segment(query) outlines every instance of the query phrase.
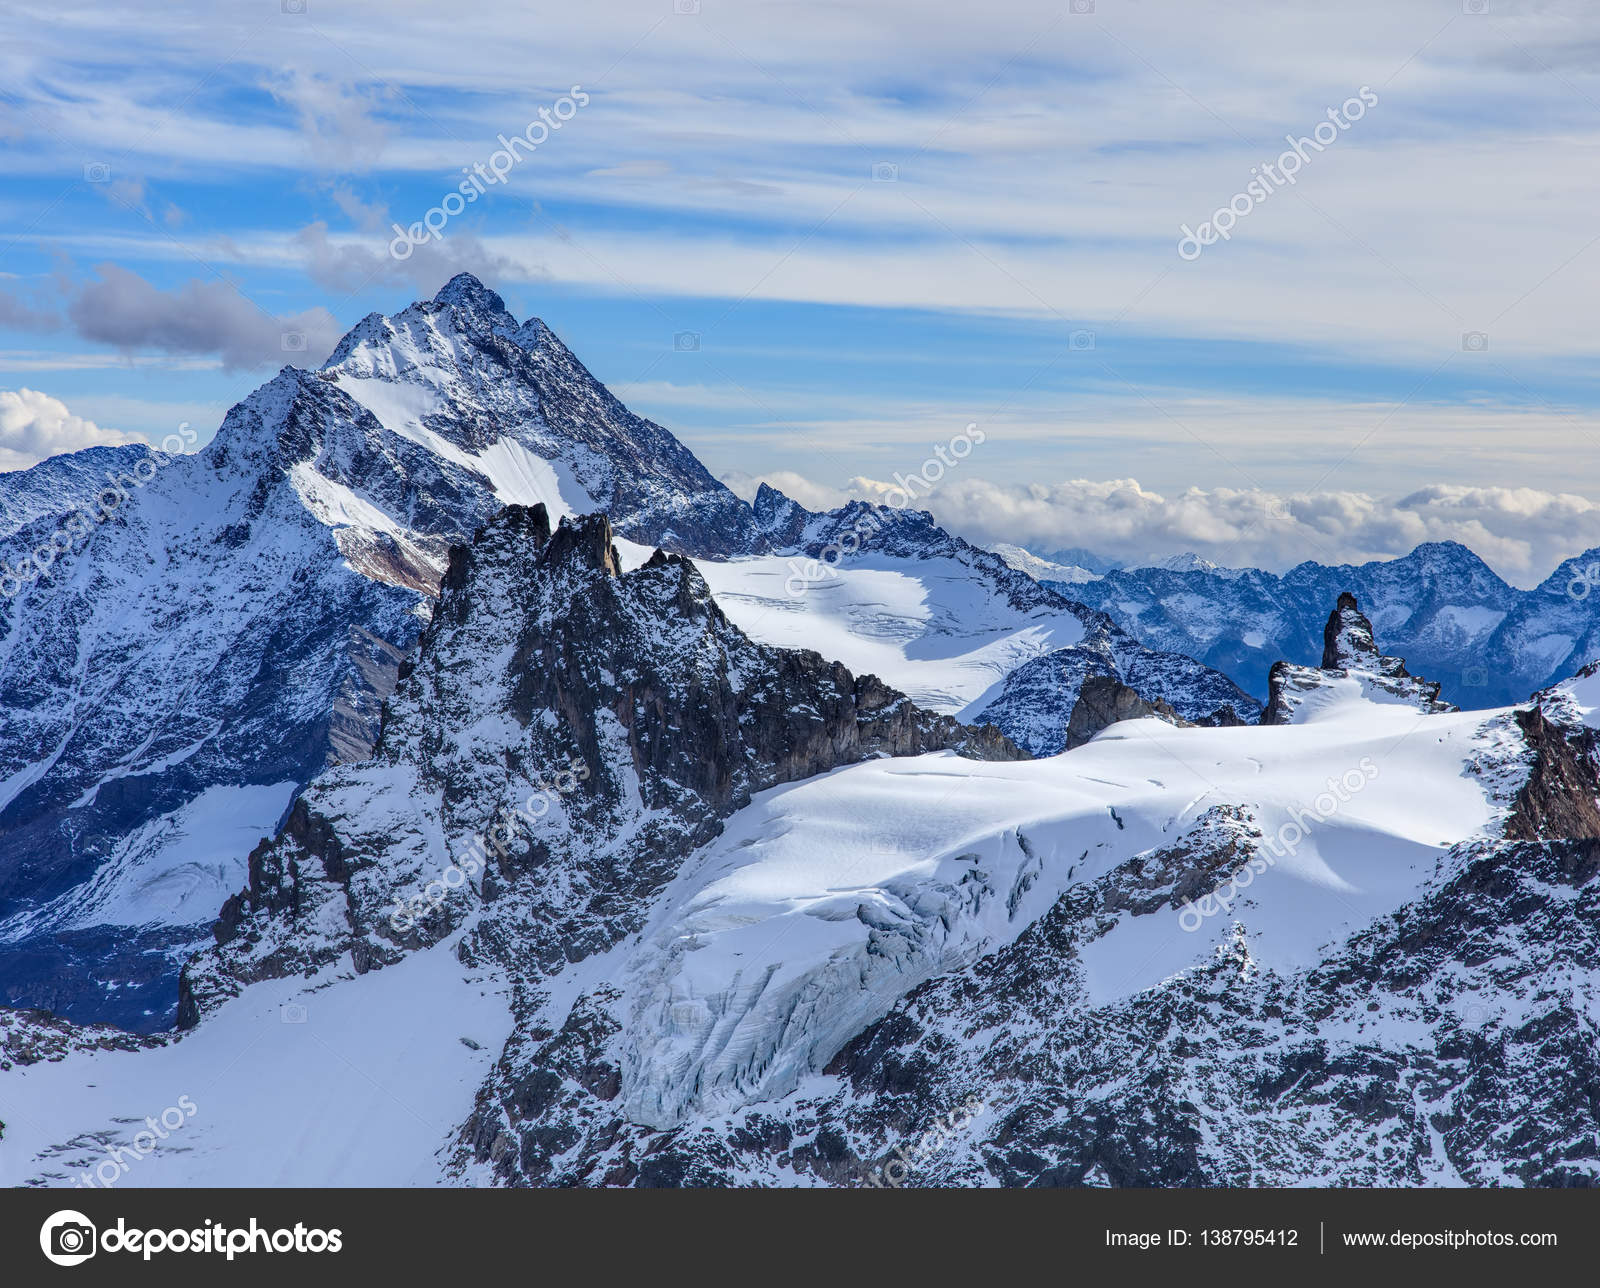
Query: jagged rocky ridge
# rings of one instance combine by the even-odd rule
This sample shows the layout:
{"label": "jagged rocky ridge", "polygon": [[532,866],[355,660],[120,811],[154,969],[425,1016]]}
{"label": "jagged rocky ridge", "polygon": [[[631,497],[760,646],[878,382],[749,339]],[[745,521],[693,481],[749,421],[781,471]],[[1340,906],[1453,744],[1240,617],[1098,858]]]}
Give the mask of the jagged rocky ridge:
{"label": "jagged rocky ridge", "polygon": [[[544,974],[607,949],[638,927],[644,908],[689,852],[719,833],[722,821],[759,791],[876,755],[906,756],[943,748],[985,758],[1016,759],[1024,755],[993,728],[974,729],[920,709],[872,676],[859,677],[817,655],[758,646],[727,621],[692,562],[658,550],[642,567],[624,573],[604,515],[563,521],[552,535],[544,508],[510,507],[452,554],[437,610],[386,708],[383,731],[371,762],[329,770],[302,794],[282,835],[251,853],[249,888],[229,902],[215,930],[219,946],[188,963],[183,974],[178,1022],[186,1027],[251,981],[316,970],[348,954],[360,973],[475,923],[463,955],[492,957],[527,991],[539,989]],[[474,837],[497,838],[470,875],[414,918],[393,914],[454,864],[470,865]]]}

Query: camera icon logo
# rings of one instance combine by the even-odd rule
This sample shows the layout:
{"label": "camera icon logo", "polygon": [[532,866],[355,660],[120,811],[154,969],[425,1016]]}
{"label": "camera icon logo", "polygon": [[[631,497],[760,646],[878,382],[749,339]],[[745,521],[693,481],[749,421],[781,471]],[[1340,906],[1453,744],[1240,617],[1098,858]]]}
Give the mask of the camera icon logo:
{"label": "camera icon logo", "polygon": [[1086,15],[1095,13],[1095,0],[1070,0],[1069,13],[1076,15]]}
{"label": "camera icon logo", "polygon": [[1469,352],[1483,352],[1489,349],[1489,337],[1487,333],[1475,331],[1462,334],[1462,350]]}
{"label": "camera icon logo", "polygon": [[45,1257],[54,1264],[65,1266],[75,1266],[93,1257],[97,1250],[97,1232],[95,1226],[81,1213],[71,1210],[61,1210],[48,1217],[41,1229],[40,1244]]}
{"label": "camera icon logo", "polygon": [[879,182],[894,182],[898,180],[898,164],[890,162],[876,162],[872,167],[872,180]]}
{"label": "camera icon logo", "polygon": [[674,0],[674,14],[681,16],[691,16],[698,15],[701,10],[700,0]]}
{"label": "camera icon logo", "polygon": [[1095,332],[1088,330],[1073,330],[1069,336],[1069,349],[1076,351],[1086,351],[1095,349]]}
{"label": "camera icon logo", "polygon": [[281,11],[287,15],[303,15],[307,13],[307,0],[281,0]]}
{"label": "camera icon logo", "polygon": [[1485,14],[1490,11],[1490,0],[1463,0],[1463,14],[1476,16]]}
{"label": "camera icon logo", "polygon": [[678,352],[698,352],[701,347],[701,338],[699,333],[687,331],[676,333],[673,340],[673,349]]}
{"label": "camera icon logo", "polygon": [[1461,678],[1461,682],[1464,687],[1486,687],[1489,681],[1487,668],[1480,666],[1472,666],[1464,669]]}
{"label": "camera icon logo", "polygon": [[281,347],[284,352],[304,352],[307,348],[307,340],[305,334],[299,331],[288,331],[281,334]]}
{"label": "camera icon logo", "polygon": [[85,181],[90,183],[101,184],[109,182],[111,178],[111,168],[109,164],[102,162],[87,162],[83,168],[83,176]]}
{"label": "camera icon logo", "polygon": [[280,1006],[280,1021],[285,1024],[303,1024],[307,1022],[308,1015],[307,1009],[303,1004],[295,1003],[287,1003]]}

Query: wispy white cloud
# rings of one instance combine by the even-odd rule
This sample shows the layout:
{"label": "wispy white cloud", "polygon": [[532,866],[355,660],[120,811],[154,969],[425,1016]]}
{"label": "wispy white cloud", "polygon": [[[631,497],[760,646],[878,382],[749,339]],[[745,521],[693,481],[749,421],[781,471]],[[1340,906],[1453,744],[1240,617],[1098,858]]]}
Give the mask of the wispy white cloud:
{"label": "wispy white cloud", "polygon": [[[448,179],[547,95],[584,81],[595,100],[559,147],[544,148],[520,195],[637,212],[638,229],[574,229],[574,245],[519,236],[525,202],[510,201],[477,232],[485,252],[553,279],[598,289],[1059,315],[1132,331],[1287,342],[1378,356],[1444,352],[1467,330],[1489,330],[1493,353],[1593,351],[1587,308],[1600,282],[1600,253],[1585,254],[1600,190],[1600,92],[1578,50],[1596,46],[1600,14],[1573,2],[1477,16],[1446,8],[1352,0],[1337,10],[1105,1],[1090,15],[1022,0],[992,5],[730,6],[679,16],[655,0],[610,4],[603,23],[578,6],[528,24],[510,1],[464,7],[441,24],[410,5],[353,0],[315,15],[236,13],[188,0],[171,6],[159,33],[107,5],[67,4],[65,19],[10,55],[37,147],[6,160],[73,171],[87,155],[130,156],[141,173],[203,173],[232,179],[316,167]],[[1373,85],[1381,105],[1225,245],[1186,265],[1175,256],[1179,223],[1199,221],[1245,185],[1251,170],[1362,85]],[[141,54],[138,65],[65,90],[63,76],[89,27]],[[279,112],[239,111],[227,92],[270,84]],[[240,59],[204,75],[231,34],[241,39]],[[872,181],[876,162],[897,166],[895,182]]]}
{"label": "wispy white cloud", "polygon": [[365,86],[308,70],[298,61],[287,71],[267,78],[266,87],[274,97],[292,108],[312,161],[321,167],[346,171],[364,171],[378,165],[390,134],[390,128],[377,113],[385,99],[395,99],[397,91],[388,86]]}

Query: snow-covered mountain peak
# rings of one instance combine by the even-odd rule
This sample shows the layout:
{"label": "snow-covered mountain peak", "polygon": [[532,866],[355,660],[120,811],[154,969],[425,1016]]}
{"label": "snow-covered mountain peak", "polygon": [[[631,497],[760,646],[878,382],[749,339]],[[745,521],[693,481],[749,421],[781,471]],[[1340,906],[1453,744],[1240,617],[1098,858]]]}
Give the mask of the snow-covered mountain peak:
{"label": "snow-covered mountain peak", "polygon": [[469,274],[461,274],[429,301],[415,304],[390,318],[370,317],[344,338],[320,374],[372,412],[384,426],[427,447],[438,456],[487,478],[500,504],[547,504],[553,516],[606,510],[621,533],[644,544],[698,554],[754,553],[768,548],[749,509],[711,475],[669,431],[629,411],[539,318],[518,324],[499,296]]}
{"label": "snow-covered mountain peak", "polygon": [[1010,566],[1040,581],[1048,580],[1070,586],[1096,580],[1101,575],[1081,566],[1065,564],[1041,557],[1020,546],[1008,543],[998,543],[990,547],[991,551],[1000,557]]}
{"label": "snow-covered mountain peak", "polygon": [[1193,572],[1210,573],[1226,577],[1236,577],[1245,570],[1224,567],[1192,551],[1173,555],[1156,561],[1128,565],[1128,570],[1155,569],[1178,573],[1189,573]]}
{"label": "snow-covered mountain peak", "polygon": [[468,271],[452,277],[435,295],[432,301],[435,305],[459,307],[497,323],[503,320],[511,321],[513,331],[516,325],[501,296]]}

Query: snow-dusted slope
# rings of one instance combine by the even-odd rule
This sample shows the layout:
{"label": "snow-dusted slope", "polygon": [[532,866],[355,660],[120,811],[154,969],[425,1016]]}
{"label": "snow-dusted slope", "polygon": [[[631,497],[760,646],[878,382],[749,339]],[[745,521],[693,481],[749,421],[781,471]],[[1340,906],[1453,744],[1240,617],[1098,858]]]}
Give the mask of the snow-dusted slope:
{"label": "snow-dusted slope", "polygon": [[[155,456],[151,449],[141,444],[95,447],[47,459],[27,469],[0,472],[0,539],[8,538],[31,525],[40,525],[23,541],[32,546],[34,535],[45,539],[62,517],[80,506],[91,505],[98,493],[112,486],[118,476],[130,477],[142,462]],[[7,584],[0,583],[0,594],[10,595],[15,591]],[[114,509],[119,503],[114,496],[109,498],[109,508]]]}
{"label": "snow-dusted slope", "polygon": [[[326,979],[269,981],[251,988],[202,1032],[150,1049],[131,1051],[84,1050],[0,1073],[0,1184],[95,1188],[397,1186],[439,1184],[442,1158],[512,1020],[503,986],[491,972],[465,969],[446,948],[328,988]],[[150,1117],[163,1125],[159,1135],[145,1129]]]}
{"label": "snow-dusted slope", "polygon": [[1207,718],[1225,704],[1246,720],[1257,716],[1260,706],[1221,675],[1182,657],[1155,654],[1104,616],[1041,586],[991,552],[980,550],[935,525],[930,514],[856,502],[827,513],[810,513],[765,484],[754,502],[756,517],[780,551],[776,554],[701,565],[724,611],[751,636],[780,646],[813,648],[858,672],[875,673],[923,705],[969,721],[990,722],[1036,755],[1060,750],[1078,686],[1086,674],[1110,674],[1123,679],[1148,697],[1166,699],[1188,718]]}
{"label": "snow-dusted slope", "polygon": [[724,610],[748,634],[778,646],[812,648],[860,673],[877,674],[929,708],[954,714],[975,713],[1010,672],[1040,654],[1082,641],[1086,632],[1081,618],[1064,605],[1043,604],[1027,609],[1014,608],[969,567],[954,558],[880,555],[868,549],[833,572],[810,568],[811,560],[775,555],[702,564],[702,570]]}

